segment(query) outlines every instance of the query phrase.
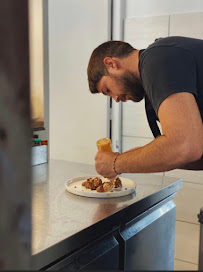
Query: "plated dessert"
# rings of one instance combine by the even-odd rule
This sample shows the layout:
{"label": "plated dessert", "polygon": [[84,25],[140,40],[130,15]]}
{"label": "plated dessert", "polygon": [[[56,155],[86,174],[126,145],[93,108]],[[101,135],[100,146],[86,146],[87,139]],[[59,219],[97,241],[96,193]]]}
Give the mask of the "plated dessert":
{"label": "plated dessert", "polygon": [[96,198],[112,198],[124,196],[128,195],[134,192],[135,190],[136,185],[134,181],[130,179],[122,177],[116,178],[112,180],[95,175],[91,175],[87,176],[73,177],[65,182],[65,186],[68,191],[73,194],[80,196]]}
{"label": "plated dessert", "polygon": [[102,182],[102,179],[100,177],[96,177],[94,178],[88,178],[86,181],[82,182],[82,186],[83,186],[87,189],[95,190],[100,193],[107,192],[113,192],[113,189],[116,188],[122,187],[122,183],[119,177],[115,178],[108,182]]}

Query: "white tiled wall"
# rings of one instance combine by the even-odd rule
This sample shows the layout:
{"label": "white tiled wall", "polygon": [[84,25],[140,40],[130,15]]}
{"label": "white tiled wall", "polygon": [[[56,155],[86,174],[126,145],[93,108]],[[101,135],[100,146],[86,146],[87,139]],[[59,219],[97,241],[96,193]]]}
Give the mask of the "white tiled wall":
{"label": "white tiled wall", "polygon": [[141,49],[146,48],[149,44],[153,43],[156,38],[164,37],[168,36],[169,19],[169,15],[165,15],[161,16],[148,17],[140,18],[129,18],[125,20],[124,29],[124,41],[128,42],[137,49]]}
{"label": "white tiled wall", "polygon": [[123,136],[143,137],[147,137],[153,139],[153,135],[149,127],[146,116],[145,111],[144,100],[140,101],[142,102],[136,103],[135,103],[131,101],[126,102],[122,104],[123,115],[122,116],[122,132]]}
{"label": "white tiled wall", "polygon": [[[182,178],[183,180],[184,181],[192,183],[201,184],[203,185],[203,171],[194,171],[186,170],[182,170],[176,169],[178,170],[174,170],[166,172],[165,173],[166,176],[173,177]],[[203,200],[203,197],[202,198]]]}
{"label": "white tiled wall", "polygon": [[[175,259],[186,261],[195,264],[199,263],[198,262],[198,243],[197,243],[199,236],[199,226],[195,224],[188,224],[184,222],[177,221],[176,224],[176,234],[178,233],[178,235],[176,235],[175,245]],[[184,238],[187,237],[187,239]]]}
{"label": "white tiled wall", "polygon": [[192,271],[196,271],[198,270],[198,266],[197,264],[193,264],[188,262],[186,262],[179,260],[175,259],[174,262],[174,269],[175,271],[180,270],[184,271],[188,270]]}
{"label": "white tiled wall", "polygon": [[134,147],[141,146],[139,147],[146,145],[152,141],[153,139],[154,138],[135,137],[129,136],[125,136],[124,135],[122,144],[123,146],[123,151],[126,151]]}
{"label": "white tiled wall", "polygon": [[183,36],[187,37],[198,38],[203,39],[203,14],[201,11],[201,13],[181,14],[174,14],[170,16],[170,23],[169,32],[169,36]]}

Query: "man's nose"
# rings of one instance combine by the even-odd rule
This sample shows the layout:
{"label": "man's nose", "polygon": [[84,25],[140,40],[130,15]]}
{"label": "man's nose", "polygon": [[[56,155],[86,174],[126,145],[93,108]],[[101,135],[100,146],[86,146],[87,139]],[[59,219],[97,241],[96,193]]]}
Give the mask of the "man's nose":
{"label": "man's nose", "polygon": [[119,96],[115,95],[114,97],[113,95],[113,99],[116,101],[114,102],[119,102],[120,101]]}

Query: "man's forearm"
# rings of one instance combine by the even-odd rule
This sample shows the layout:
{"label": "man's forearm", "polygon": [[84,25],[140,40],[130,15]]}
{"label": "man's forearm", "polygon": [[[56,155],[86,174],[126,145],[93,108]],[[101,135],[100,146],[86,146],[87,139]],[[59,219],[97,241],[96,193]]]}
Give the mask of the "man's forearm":
{"label": "man's forearm", "polygon": [[168,171],[174,169],[181,167],[184,164],[189,163],[188,158],[185,160],[183,153],[184,145],[184,140],[180,139],[178,144],[177,141],[171,141],[165,136],[163,135],[158,137],[146,146],[130,151],[125,152],[118,156],[116,163],[116,171],[120,173],[147,173]]}

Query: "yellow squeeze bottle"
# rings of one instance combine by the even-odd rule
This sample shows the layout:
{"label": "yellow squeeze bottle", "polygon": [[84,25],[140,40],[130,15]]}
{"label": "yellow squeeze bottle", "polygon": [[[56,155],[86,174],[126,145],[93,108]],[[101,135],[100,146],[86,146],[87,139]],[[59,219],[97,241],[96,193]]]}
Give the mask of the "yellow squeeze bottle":
{"label": "yellow squeeze bottle", "polygon": [[[104,138],[100,139],[96,142],[98,150],[99,151],[106,151],[113,152],[111,142],[112,141],[108,138]],[[118,176],[116,176],[112,178],[106,178],[110,181],[113,180]]]}
{"label": "yellow squeeze bottle", "polygon": [[99,151],[108,151],[112,152],[112,148],[111,141],[109,138],[103,138],[101,139],[96,142],[98,150]]}

